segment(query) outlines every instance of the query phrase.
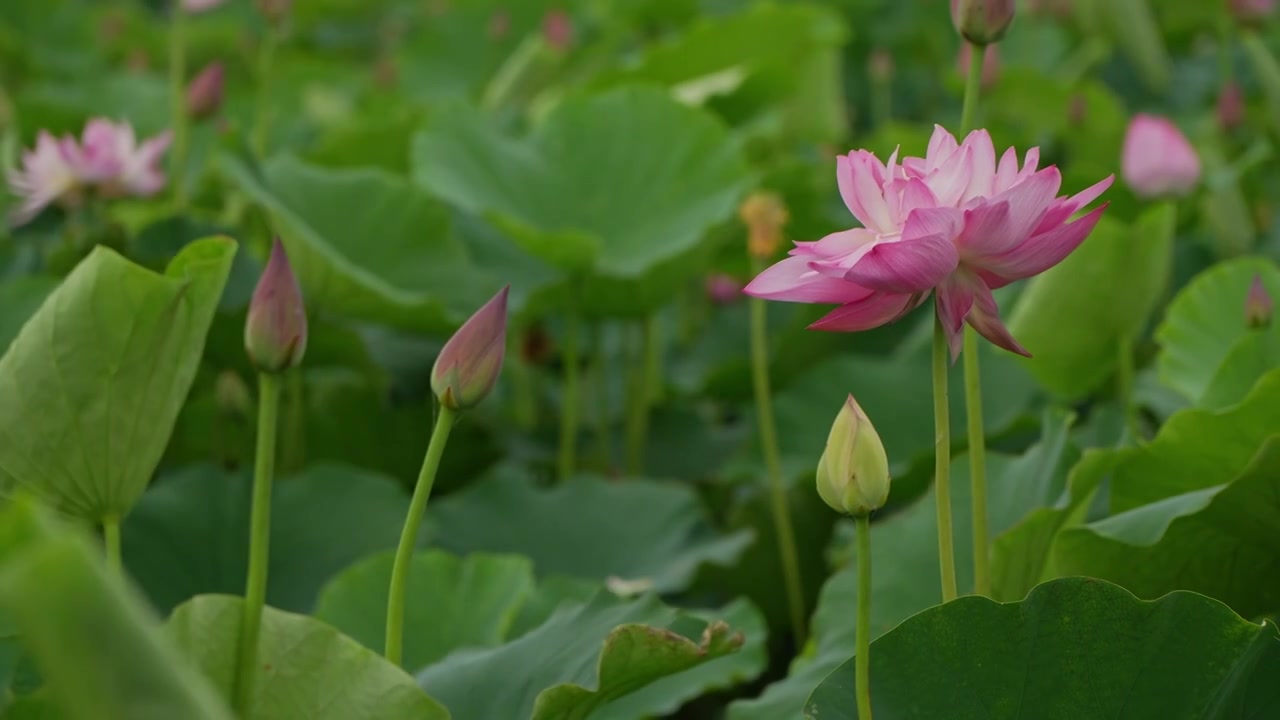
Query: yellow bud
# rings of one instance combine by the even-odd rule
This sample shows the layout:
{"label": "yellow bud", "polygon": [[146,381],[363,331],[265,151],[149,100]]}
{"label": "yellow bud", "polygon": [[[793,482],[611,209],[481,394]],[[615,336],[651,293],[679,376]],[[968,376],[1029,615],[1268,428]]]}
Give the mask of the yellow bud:
{"label": "yellow bud", "polygon": [[887,456],[882,443],[870,420],[850,394],[833,423],[825,449],[819,461],[817,473],[817,487],[819,494],[828,505],[839,512],[857,516],[864,515],[883,506],[887,500],[890,487],[890,479]]}
{"label": "yellow bud", "polygon": [[775,193],[759,191],[749,195],[739,208],[739,216],[748,227],[749,234],[748,249],[751,256],[762,259],[769,259],[776,253],[782,242],[782,229],[789,220],[789,213],[781,198]]}

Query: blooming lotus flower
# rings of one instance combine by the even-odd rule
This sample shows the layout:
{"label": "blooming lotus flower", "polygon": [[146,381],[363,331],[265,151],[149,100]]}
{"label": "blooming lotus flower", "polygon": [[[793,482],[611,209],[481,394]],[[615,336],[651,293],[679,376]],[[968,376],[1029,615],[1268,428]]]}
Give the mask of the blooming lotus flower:
{"label": "blooming lotus flower", "polygon": [[1201,166],[1197,153],[1175,124],[1164,118],[1139,113],[1131,121],[1126,132],[1122,154],[1122,177],[1135,193],[1144,198],[1187,195],[1194,188],[1200,178]]}
{"label": "blooming lotus flower", "polygon": [[7,177],[10,190],[22,200],[10,216],[11,225],[21,225],[31,220],[45,208],[56,202],[74,197],[79,185],[79,176],[77,166],[79,150],[75,140],[71,137],[57,138],[46,131],[39,131],[35,148],[23,153],[21,169],[8,170]]}
{"label": "blooming lotus flower", "polygon": [[125,195],[148,196],[157,193],[165,185],[165,176],[157,164],[171,142],[171,133],[167,131],[138,145],[133,128],[126,121],[117,124],[103,118],[96,118],[89,121],[82,135],[79,166],[81,178],[88,183],[96,183],[103,194],[108,197]]}
{"label": "blooming lotus flower", "polygon": [[453,410],[467,409],[476,405],[488,395],[496,383],[503,364],[506,345],[508,285],[467,320],[443,347],[432,369],[431,388],[443,406]]}
{"label": "blooming lotus flower", "polygon": [[841,305],[809,327],[829,331],[863,331],[897,320],[936,292],[937,310],[954,359],[958,355],[966,322],[994,344],[1018,354],[1028,354],[1011,336],[1001,320],[992,290],[1047,270],[1072,252],[1094,228],[1106,204],[1073,221],[1070,217],[1100,196],[1114,180],[1110,176],[1071,197],[1057,197],[1062,178],[1055,165],[1039,169],[1039,148],[1029,149],[1021,166],[1014,148],[1007,149],[997,163],[993,142],[985,130],[974,131],[961,144],[939,125],[934,132],[925,157],[899,158],[896,150],[885,164],[869,151],[859,150],[837,159],[837,181],[844,202],[863,227],[840,231],[813,242],[797,242],[789,257],[765,270],[746,287],[745,293],[769,299]]}

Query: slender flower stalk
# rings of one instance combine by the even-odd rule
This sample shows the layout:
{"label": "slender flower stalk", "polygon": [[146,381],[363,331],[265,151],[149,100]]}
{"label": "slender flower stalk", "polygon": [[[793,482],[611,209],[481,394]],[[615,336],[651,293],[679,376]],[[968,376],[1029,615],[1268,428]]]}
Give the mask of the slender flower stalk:
{"label": "slender flower stalk", "polygon": [[250,546],[244,605],[240,634],[236,681],[234,687],[234,706],[239,717],[248,719],[251,714],[258,664],[259,637],[268,581],[271,500],[276,448],[276,433],[279,407],[280,387],[278,374],[263,371],[259,375],[259,410],[250,527]]}
{"label": "slender flower stalk", "polygon": [[188,12],[180,3],[174,2],[170,29],[169,68],[170,119],[173,139],[171,157],[174,209],[176,213],[180,213],[187,207],[186,187],[189,120],[186,89],[186,16]]}
{"label": "slender flower stalk", "polygon": [[942,597],[944,602],[956,599],[957,589],[952,524],[950,492],[950,443],[948,377],[949,363],[946,335],[939,312],[935,320],[932,361],[935,433],[935,493]]}
{"label": "slender flower stalk", "polygon": [[455,412],[446,405],[442,405],[437,419],[412,498],[395,557],[389,589],[384,650],[385,658],[398,666],[403,662],[403,630],[407,580],[413,554],[422,522],[444,449],[456,417]]}
{"label": "slender flower stalk", "polygon": [[110,572],[118,578],[123,578],[123,566],[121,552],[120,519],[117,515],[108,515],[102,519],[106,562]]}
{"label": "slender flower stalk", "polygon": [[631,379],[628,406],[627,429],[627,451],[626,464],[628,475],[639,476],[644,472],[644,454],[647,438],[651,391],[651,381],[650,362],[654,355],[653,346],[655,342],[652,323],[646,319],[638,325],[639,341],[635,356],[630,359]]}
{"label": "slender flower stalk", "polygon": [[612,461],[609,409],[609,392],[608,383],[605,326],[601,323],[596,323],[593,328],[592,336],[591,385],[595,403],[595,441],[596,463],[601,472],[609,471]]}
{"label": "slender flower stalk", "polygon": [[855,688],[859,720],[872,720],[872,709],[870,697],[870,674],[869,651],[871,642],[870,617],[872,597],[872,563],[870,539],[870,515],[862,515],[855,518],[857,537],[858,590],[856,623]]}
{"label": "slender flower stalk", "polygon": [[560,482],[565,482],[573,475],[577,467],[577,439],[579,423],[578,414],[580,405],[579,390],[579,321],[575,288],[570,290],[571,298],[566,314],[566,332],[562,352],[562,360],[564,373],[559,446],[557,464],[557,476]]}
{"label": "slender flower stalk", "polygon": [[[967,327],[964,340],[964,376],[971,492],[971,501],[974,567],[974,592],[982,596],[991,596],[990,586],[985,434],[983,413],[978,335],[972,327]],[[982,80],[982,68],[988,47],[971,43],[971,60],[965,88],[961,122],[963,133],[973,128]]]}

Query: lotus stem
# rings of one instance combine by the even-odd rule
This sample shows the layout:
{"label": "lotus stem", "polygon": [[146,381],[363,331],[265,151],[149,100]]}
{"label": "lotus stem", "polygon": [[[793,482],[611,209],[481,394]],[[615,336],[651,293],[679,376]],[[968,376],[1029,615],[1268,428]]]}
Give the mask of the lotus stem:
{"label": "lotus stem", "polygon": [[651,398],[651,381],[650,363],[652,359],[654,339],[652,322],[644,320],[638,326],[640,340],[634,356],[630,361],[631,376],[627,423],[627,455],[626,464],[628,475],[639,476],[644,473],[644,453],[647,442],[648,420]]}
{"label": "lotus stem", "polygon": [[118,515],[107,515],[102,520],[106,563],[111,574],[119,578],[124,577],[121,550],[120,519]]}
{"label": "lotus stem", "polygon": [[181,213],[187,206],[186,186],[187,172],[188,136],[189,125],[185,100],[186,35],[185,28],[187,11],[183,9],[181,0],[174,0],[169,35],[169,85],[172,143],[170,151],[172,174],[174,213]]}
{"label": "lotus stem", "polygon": [[872,565],[870,538],[870,514],[856,517],[858,578],[858,595],[856,613],[856,643],[855,666],[856,683],[855,687],[859,720],[872,720],[872,711],[870,696],[869,663],[869,650],[871,642],[870,617],[872,597]]}
{"label": "lotus stem", "polygon": [[953,539],[950,492],[950,440],[948,387],[949,351],[940,313],[936,314],[933,344],[932,364],[935,425],[935,492],[942,598],[945,603],[956,598],[957,592]]}
{"label": "lotus stem", "polygon": [[576,445],[579,425],[578,414],[580,406],[579,387],[579,320],[576,293],[576,287],[570,290],[570,304],[566,314],[567,324],[562,355],[564,374],[564,386],[562,400],[557,475],[560,482],[565,482],[573,475],[577,467]]}

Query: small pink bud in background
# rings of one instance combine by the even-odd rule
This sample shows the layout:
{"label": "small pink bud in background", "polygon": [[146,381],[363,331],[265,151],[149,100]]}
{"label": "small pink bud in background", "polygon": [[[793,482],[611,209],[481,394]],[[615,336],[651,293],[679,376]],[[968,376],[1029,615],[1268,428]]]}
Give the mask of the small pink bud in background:
{"label": "small pink bud in background", "polygon": [[892,78],[894,71],[894,64],[892,56],[888,51],[881,49],[877,49],[872,51],[868,59],[868,71],[871,78],[877,82],[887,82]]}
{"label": "small pink bud in background", "polygon": [[216,113],[222,104],[224,88],[224,68],[221,62],[211,62],[188,84],[186,100],[188,114],[192,117],[198,119],[207,117]]}
{"label": "small pink bud in background", "polygon": [[1088,105],[1086,97],[1081,94],[1077,94],[1071,97],[1068,107],[1068,121],[1073,126],[1079,126],[1083,124],[1087,116]]}
{"label": "small pink bud in background", "polygon": [[[999,63],[998,46],[992,45],[985,48],[980,84],[983,89],[990,88],[998,81],[1000,67]],[[958,58],[958,68],[962,78],[967,78],[970,66],[972,47],[969,43],[963,43]]]}
{"label": "small pink bud in background", "polygon": [[1250,24],[1258,23],[1266,19],[1273,14],[1276,8],[1276,0],[1227,0],[1228,8],[1234,18],[1241,23]]}
{"label": "small pink bud in background", "polygon": [[542,26],[543,38],[551,48],[561,52],[568,51],[574,40],[574,31],[573,22],[569,13],[561,9],[555,9],[547,12],[543,19]]}
{"label": "small pink bud in background", "polygon": [[1269,326],[1272,318],[1274,307],[1274,302],[1264,285],[1259,275],[1255,274],[1246,298],[1245,307],[1245,313],[1246,325],[1250,328],[1263,328]]}
{"label": "small pink bud in background", "polygon": [[1122,176],[1127,185],[1139,196],[1147,199],[1172,196],[1177,197],[1188,195],[1200,180],[1201,166],[1198,155],[1182,132],[1169,119],[1145,114],[1138,114],[1131,120],[1125,135],[1122,156]]}
{"label": "small pink bud in background", "polygon": [[466,321],[443,347],[432,369],[431,388],[443,406],[452,410],[462,410],[475,406],[488,395],[496,383],[502,367],[506,348],[507,302],[510,286],[506,286]]}
{"label": "small pink bud in background", "polygon": [[301,290],[291,267],[281,239],[275,238],[269,259],[251,299],[245,329],[245,347],[252,364],[261,372],[278,373],[296,366],[302,361],[307,345],[307,318]]}
{"label": "small pink bud in background", "polygon": [[706,295],[715,305],[729,305],[741,300],[744,284],[729,274],[717,273],[708,276],[705,281],[705,289]]}
{"label": "small pink bud in background", "polygon": [[494,41],[501,41],[505,39],[510,31],[511,18],[509,11],[502,9],[498,9],[491,15],[488,26],[488,34],[490,39]]}
{"label": "small pink bud in background", "polygon": [[999,41],[1005,33],[1013,18],[1016,4],[1015,0],[951,0],[950,5],[953,24],[958,33],[970,42],[980,45],[988,45]]}
{"label": "small pink bud in background", "polygon": [[1216,109],[1216,115],[1219,125],[1225,130],[1231,130],[1240,125],[1243,121],[1245,110],[1243,91],[1236,81],[1229,81],[1223,87],[1218,98]]}
{"label": "small pink bud in background", "polygon": [[293,4],[293,0],[257,0],[257,8],[261,15],[269,22],[273,24],[279,24],[288,16]]}
{"label": "small pink bud in background", "polygon": [[227,0],[180,0],[182,9],[187,13],[194,14],[209,11],[223,4]]}

